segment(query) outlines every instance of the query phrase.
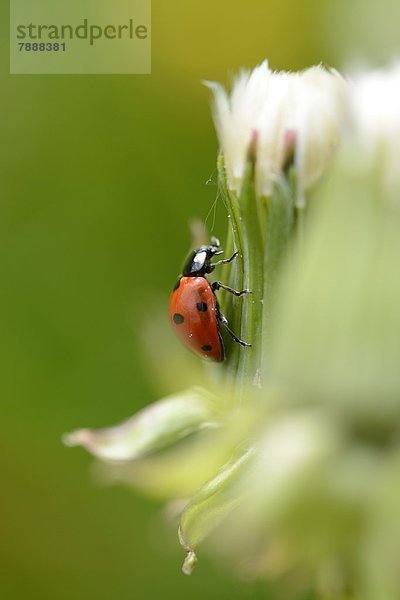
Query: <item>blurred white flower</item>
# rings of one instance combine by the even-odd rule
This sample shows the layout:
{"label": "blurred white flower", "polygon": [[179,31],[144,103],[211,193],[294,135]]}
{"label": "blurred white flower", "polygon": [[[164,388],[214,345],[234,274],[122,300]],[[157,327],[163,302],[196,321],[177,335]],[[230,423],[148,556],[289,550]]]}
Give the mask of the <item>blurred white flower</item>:
{"label": "blurred white flower", "polygon": [[399,154],[400,150],[400,62],[388,68],[369,72],[354,77],[354,84],[351,97],[351,115],[355,129],[356,138],[363,151],[363,161],[366,155],[372,166],[378,161],[383,170],[382,174],[384,181],[390,191],[398,192],[400,185]]}
{"label": "blurred white flower", "polygon": [[229,187],[239,193],[244,174],[250,146],[254,144],[257,193],[261,196],[269,196],[277,179],[292,155],[296,167],[298,184],[297,203],[304,203],[303,192],[315,183],[325,170],[340,139],[343,117],[345,112],[348,86],[344,79],[335,71],[316,66],[297,73],[271,71],[266,60],[252,71],[242,71],[236,79],[230,96],[219,83],[205,82],[214,92],[214,119],[226,167]]}
{"label": "blurred white flower", "polygon": [[285,509],[288,502],[290,503],[303,481],[308,481],[314,478],[328,457],[333,453],[336,443],[334,428],[329,426],[324,419],[310,411],[299,411],[281,416],[270,422],[259,442],[255,459],[251,468],[245,476],[243,483],[244,488],[250,490],[249,494],[247,510],[254,518],[260,513],[275,516],[277,512]]}

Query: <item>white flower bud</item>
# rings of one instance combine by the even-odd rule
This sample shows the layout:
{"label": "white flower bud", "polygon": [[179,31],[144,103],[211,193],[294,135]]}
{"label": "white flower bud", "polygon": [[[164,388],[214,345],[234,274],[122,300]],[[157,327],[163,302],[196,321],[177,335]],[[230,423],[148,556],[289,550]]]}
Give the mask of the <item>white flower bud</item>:
{"label": "white flower bud", "polygon": [[304,191],[314,184],[325,170],[339,141],[346,104],[347,84],[337,72],[318,66],[296,73],[271,71],[266,61],[250,72],[244,71],[236,78],[230,97],[220,84],[206,82],[214,94],[214,119],[226,167],[229,187],[239,193],[245,171],[250,145],[254,143],[257,193],[261,196],[270,196],[275,182],[286,165],[289,156],[293,154],[298,180],[298,202],[302,204]]}

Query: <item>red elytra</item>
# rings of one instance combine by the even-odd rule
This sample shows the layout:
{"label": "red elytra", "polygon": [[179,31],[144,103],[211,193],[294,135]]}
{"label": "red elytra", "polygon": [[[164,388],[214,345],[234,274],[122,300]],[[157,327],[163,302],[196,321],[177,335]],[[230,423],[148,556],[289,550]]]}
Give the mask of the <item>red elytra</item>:
{"label": "red elytra", "polygon": [[171,293],[169,309],[170,319],[172,327],[177,336],[188,348],[201,357],[215,361],[222,361],[224,357],[224,349],[218,325],[216,300],[208,280],[204,277],[184,277],[180,278],[178,287]]}
{"label": "red elytra", "polygon": [[230,258],[211,263],[213,257],[223,252],[219,247],[219,241],[212,237],[210,245],[202,246],[192,252],[184,267],[183,272],[173,290],[170,297],[169,313],[171,325],[178,338],[191,350],[202,358],[219,362],[224,359],[224,347],[220,329],[221,324],[235,342],[244,347],[251,347],[251,345],[237,337],[229,328],[227,319],[221,312],[214,292],[221,288],[237,296],[251,293],[250,290],[237,291],[217,281],[210,284],[206,275],[214,271],[215,267],[231,262],[239,253],[235,252]]}

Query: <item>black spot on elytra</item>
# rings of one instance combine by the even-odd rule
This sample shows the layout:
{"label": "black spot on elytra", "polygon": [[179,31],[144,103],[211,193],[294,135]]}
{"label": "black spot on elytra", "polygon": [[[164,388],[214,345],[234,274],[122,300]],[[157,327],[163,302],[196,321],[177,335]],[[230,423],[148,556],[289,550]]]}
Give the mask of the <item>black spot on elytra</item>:
{"label": "black spot on elytra", "polygon": [[173,320],[175,324],[179,325],[183,323],[184,321],[184,317],[183,315],[179,313],[175,313],[173,316]]}
{"label": "black spot on elytra", "polygon": [[173,288],[173,291],[175,291],[179,288],[181,279],[179,278],[175,284]]}
{"label": "black spot on elytra", "polygon": [[212,350],[212,346],[210,345],[204,345],[200,348],[204,351],[207,352]]}
{"label": "black spot on elytra", "polygon": [[198,302],[196,305],[197,310],[201,312],[206,312],[208,307],[207,308],[207,304],[204,302]]}

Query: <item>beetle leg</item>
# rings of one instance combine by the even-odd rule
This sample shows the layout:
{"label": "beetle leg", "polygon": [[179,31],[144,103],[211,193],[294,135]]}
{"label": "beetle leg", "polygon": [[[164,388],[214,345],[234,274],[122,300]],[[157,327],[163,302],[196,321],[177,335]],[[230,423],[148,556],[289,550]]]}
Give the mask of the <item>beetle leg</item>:
{"label": "beetle leg", "polygon": [[250,347],[253,345],[251,344],[246,342],[237,337],[229,327],[227,318],[218,310],[217,313],[217,318],[218,320],[224,327],[233,340],[244,347]]}
{"label": "beetle leg", "polygon": [[241,291],[234,290],[234,289],[218,281],[211,283],[212,292],[213,291],[214,292],[220,289],[223,289],[236,296],[239,297],[243,295],[252,293],[251,290],[246,289]]}
{"label": "beetle leg", "polygon": [[223,264],[227,264],[233,261],[238,255],[238,251],[237,251],[229,258],[220,260],[213,264],[211,264],[208,266],[212,269],[208,272],[212,272],[215,268],[215,267],[219,266]]}

